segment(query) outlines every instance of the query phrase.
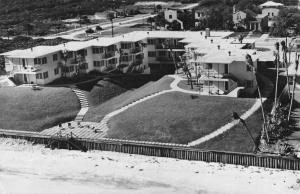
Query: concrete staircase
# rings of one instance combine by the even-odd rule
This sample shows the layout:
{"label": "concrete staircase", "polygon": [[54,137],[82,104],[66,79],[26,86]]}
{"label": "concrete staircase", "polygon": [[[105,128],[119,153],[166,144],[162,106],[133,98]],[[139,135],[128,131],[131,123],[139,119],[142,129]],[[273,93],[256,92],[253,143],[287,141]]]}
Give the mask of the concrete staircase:
{"label": "concrete staircase", "polygon": [[81,90],[75,87],[73,88],[72,89],[72,90],[76,95],[80,103],[81,108],[74,121],[78,122],[82,121],[89,108],[89,104],[86,96],[85,95],[84,91]]}

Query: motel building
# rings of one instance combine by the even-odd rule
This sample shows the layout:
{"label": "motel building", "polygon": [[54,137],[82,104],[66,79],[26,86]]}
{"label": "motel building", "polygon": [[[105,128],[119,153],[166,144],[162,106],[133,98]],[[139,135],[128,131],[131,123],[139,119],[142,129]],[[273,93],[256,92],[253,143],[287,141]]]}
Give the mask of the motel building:
{"label": "motel building", "polygon": [[193,77],[197,79],[203,93],[216,94],[227,94],[236,89],[243,88],[250,92],[255,91],[257,86],[256,80],[251,68],[246,64],[245,59],[246,54],[251,54],[255,67],[257,67],[257,62],[262,53],[254,49],[256,39],[246,40],[245,38],[241,44],[236,38],[227,38],[233,32],[211,32],[207,29],[205,32],[163,31],[138,31],[114,37],[99,38],[87,41],[75,41],[55,46],[40,46],[22,50],[16,50],[1,54],[5,59],[5,65],[7,73],[19,84],[38,84],[43,85],[48,84],[62,77],[70,77],[88,73],[92,71],[107,72],[118,70],[124,73],[160,73],[171,74],[175,72],[175,65],[183,62],[184,57],[191,70]]}

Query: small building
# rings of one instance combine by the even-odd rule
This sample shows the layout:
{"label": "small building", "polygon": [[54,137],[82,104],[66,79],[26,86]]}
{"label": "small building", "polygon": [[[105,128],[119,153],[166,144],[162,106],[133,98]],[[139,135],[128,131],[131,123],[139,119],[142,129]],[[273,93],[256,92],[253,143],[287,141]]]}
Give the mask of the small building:
{"label": "small building", "polygon": [[280,9],[281,9],[285,6],[281,3],[277,3],[272,1],[267,1],[269,2],[264,3],[258,6],[262,9],[262,15],[267,15],[269,20],[268,25],[269,27],[273,26],[274,22],[274,18],[278,16],[279,14]]}

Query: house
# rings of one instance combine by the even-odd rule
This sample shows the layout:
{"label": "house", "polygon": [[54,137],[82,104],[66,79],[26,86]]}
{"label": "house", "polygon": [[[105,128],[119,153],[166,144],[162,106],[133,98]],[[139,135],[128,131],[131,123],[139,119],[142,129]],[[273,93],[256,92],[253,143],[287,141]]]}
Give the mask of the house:
{"label": "house", "polygon": [[195,20],[195,26],[198,26],[202,24],[203,23],[205,23],[205,20],[208,18],[209,14],[209,9],[205,8],[200,8],[196,9],[194,14]]}
{"label": "house", "polygon": [[264,3],[258,6],[262,9],[262,13],[263,15],[267,15],[269,20],[268,25],[269,27],[273,26],[274,22],[274,18],[278,16],[279,14],[280,8],[281,10],[284,6],[283,4],[274,2],[273,1],[269,1],[265,3]]}
{"label": "house", "polygon": [[248,9],[241,11],[243,10],[236,10],[234,5],[233,10],[233,22],[234,26],[236,29],[240,27],[244,28],[245,29],[250,29],[250,21],[255,21],[256,19],[257,14],[252,11]]}
{"label": "house", "polygon": [[[191,4],[183,5],[175,7],[167,8],[164,12],[164,14],[165,20],[171,23],[174,21],[176,21],[180,23],[181,27],[181,29],[184,29],[184,19],[182,17],[183,14],[186,13],[190,12],[193,16],[194,10],[194,8],[198,6],[198,3],[194,3],[196,4]],[[192,20],[195,18],[189,18]]]}
{"label": "house", "polygon": [[257,16],[256,14],[255,20],[250,21],[250,30],[253,31],[258,31],[263,32],[268,30],[268,16],[263,14],[258,14]]}
{"label": "house", "polygon": [[267,14],[257,14],[252,11],[248,9],[242,11],[240,10],[236,10],[234,5],[233,10],[233,21],[235,29],[242,28],[253,31],[266,31],[268,28],[268,19]]}

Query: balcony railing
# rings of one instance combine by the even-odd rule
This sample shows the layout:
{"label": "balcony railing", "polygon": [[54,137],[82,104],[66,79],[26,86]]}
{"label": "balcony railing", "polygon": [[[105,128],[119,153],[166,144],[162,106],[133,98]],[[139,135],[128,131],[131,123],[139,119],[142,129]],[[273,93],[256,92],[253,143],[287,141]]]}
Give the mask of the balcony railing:
{"label": "balcony railing", "polygon": [[132,53],[134,54],[142,52],[142,49],[140,47],[136,47],[132,49],[131,52]]}
{"label": "balcony railing", "polygon": [[164,46],[159,44],[154,47],[157,49],[171,49],[169,48],[174,49],[184,49],[184,45],[182,44],[173,45],[167,46],[168,45]]}
{"label": "balcony railing", "polygon": [[202,69],[204,70],[200,70],[200,74],[208,77],[212,77],[221,78],[227,75],[228,75],[228,74],[217,72],[216,70],[210,69]]}
{"label": "balcony railing", "polygon": [[114,57],[116,54],[116,52],[114,51],[112,52],[110,52],[103,55],[103,58],[106,59]]}
{"label": "balcony railing", "polygon": [[172,61],[172,58],[166,57],[157,57],[156,60],[159,61]]}

